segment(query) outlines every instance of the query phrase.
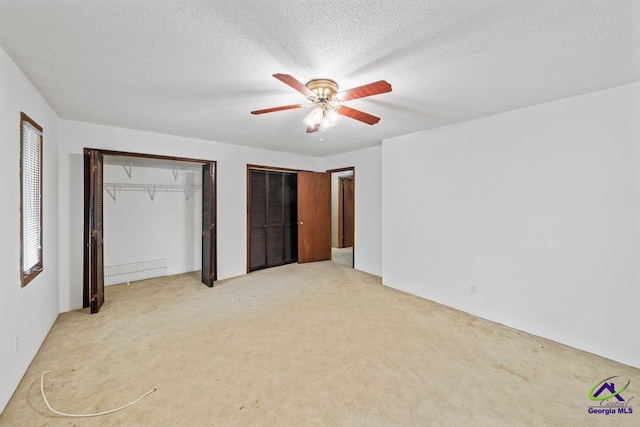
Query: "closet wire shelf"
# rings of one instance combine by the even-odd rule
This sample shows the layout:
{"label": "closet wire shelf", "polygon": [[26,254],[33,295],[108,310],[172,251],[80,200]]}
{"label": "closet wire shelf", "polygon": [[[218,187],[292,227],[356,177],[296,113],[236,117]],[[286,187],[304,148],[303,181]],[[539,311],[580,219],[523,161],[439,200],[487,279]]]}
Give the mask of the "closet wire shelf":
{"label": "closet wire shelf", "polygon": [[122,183],[104,183],[103,188],[115,202],[117,197],[117,193],[124,192],[147,192],[152,202],[155,198],[156,193],[172,193],[179,192],[184,193],[187,202],[196,190],[201,190],[203,186],[193,185],[165,184],[144,184]]}

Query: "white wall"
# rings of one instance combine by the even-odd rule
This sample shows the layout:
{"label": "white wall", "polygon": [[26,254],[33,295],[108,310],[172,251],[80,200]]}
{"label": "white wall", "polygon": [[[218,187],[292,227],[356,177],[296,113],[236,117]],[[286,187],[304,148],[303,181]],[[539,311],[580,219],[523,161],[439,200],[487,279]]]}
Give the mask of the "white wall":
{"label": "white wall", "polygon": [[[58,315],[58,294],[59,288],[58,261],[58,118],[46,102],[19,70],[4,51],[0,47],[0,204],[0,412],[3,410]],[[43,271],[25,287],[21,289],[20,246],[20,114],[21,110],[43,128]],[[15,337],[19,334],[19,350],[15,352]]]}
{"label": "white wall", "polygon": [[331,214],[332,243],[332,247],[339,247],[339,217],[338,213],[339,205],[339,194],[340,190],[339,183],[340,182],[339,178],[345,176],[350,176],[354,173],[351,171],[345,171],[339,172],[332,173],[331,180],[331,203],[332,207]]}
{"label": "white wall", "polygon": [[[105,189],[104,195],[104,267],[128,263],[161,259],[167,259],[167,276],[201,269],[201,243],[202,191],[198,188],[187,200],[184,192],[167,192],[157,191],[152,199],[146,191],[126,191],[116,192],[115,201]],[[104,164],[104,183],[185,185],[200,186],[202,180],[200,166],[196,165],[198,171],[178,170],[177,181],[173,175],[173,170],[169,168],[138,166],[131,167],[131,179],[120,164]]]}
{"label": "white wall", "polygon": [[217,161],[217,208],[218,280],[246,274],[246,165],[251,164],[311,170],[320,170],[321,159],[221,143],[132,130],[65,120],[60,121],[60,311],[66,311],[82,307],[83,185],[83,172],[82,151],[84,147],[118,151],[146,153]]}
{"label": "white wall", "polygon": [[381,276],[382,272],[382,225],[381,214],[382,210],[381,175],[381,146],[338,155],[322,158],[322,166],[324,170],[336,169],[355,166],[355,243],[354,252],[355,268],[371,274]]}
{"label": "white wall", "polygon": [[[383,141],[383,284],[640,368],[640,341],[636,339],[640,318],[640,83],[624,86]],[[470,281],[477,283],[478,295],[469,293]]]}

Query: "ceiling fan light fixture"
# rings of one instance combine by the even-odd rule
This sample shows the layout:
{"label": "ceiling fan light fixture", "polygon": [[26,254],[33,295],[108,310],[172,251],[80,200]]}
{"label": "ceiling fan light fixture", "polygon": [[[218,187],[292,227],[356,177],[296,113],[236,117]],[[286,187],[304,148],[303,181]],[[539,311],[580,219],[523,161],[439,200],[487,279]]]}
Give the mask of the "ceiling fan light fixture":
{"label": "ceiling fan light fixture", "polygon": [[327,117],[332,126],[336,124],[340,121],[340,116],[335,109],[327,109],[326,113],[326,117]]}
{"label": "ceiling fan light fixture", "polygon": [[322,121],[320,125],[320,130],[323,132],[325,132],[332,127],[332,125],[330,121],[326,115],[325,115],[322,120]]}
{"label": "ceiling fan light fixture", "polygon": [[392,88],[390,84],[384,80],[378,81],[337,93],[339,88],[335,81],[327,79],[314,79],[304,84],[289,74],[276,73],[272,76],[291,87],[303,95],[310,101],[311,105],[296,104],[260,110],[251,111],[251,114],[261,114],[300,108],[313,107],[313,110],[302,120],[307,126],[307,133],[314,133],[320,130],[322,135],[340,121],[342,115],[369,125],[373,125],[379,122],[380,118],[358,110],[342,105],[343,102],[385,93],[391,92]]}
{"label": "ceiling fan light fixture", "polygon": [[307,115],[303,120],[304,123],[309,127],[314,127],[322,122],[324,115],[323,109],[319,107],[317,107],[312,110],[312,112]]}
{"label": "ceiling fan light fixture", "polygon": [[322,105],[317,107],[302,120],[309,128],[316,128],[320,130],[324,133],[335,125],[340,121],[340,116],[332,106],[327,103],[323,103]]}

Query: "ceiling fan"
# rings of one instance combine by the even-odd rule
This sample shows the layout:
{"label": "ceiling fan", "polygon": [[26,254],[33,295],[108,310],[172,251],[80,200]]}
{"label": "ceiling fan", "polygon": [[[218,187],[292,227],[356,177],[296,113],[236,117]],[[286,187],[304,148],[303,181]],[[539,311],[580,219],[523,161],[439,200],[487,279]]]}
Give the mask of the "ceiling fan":
{"label": "ceiling fan", "polygon": [[380,118],[358,110],[340,104],[355,99],[391,92],[392,88],[389,83],[383,80],[339,92],[337,83],[328,79],[315,79],[303,84],[292,76],[287,74],[273,74],[274,77],[303,94],[312,104],[308,105],[296,104],[283,106],[260,110],[250,111],[255,115],[300,108],[315,107],[310,114],[305,117],[304,122],[307,126],[306,133],[312,133],[320,130],[323,134],[337,123],[342,115],[362,122],[371,125],[378,123]]}

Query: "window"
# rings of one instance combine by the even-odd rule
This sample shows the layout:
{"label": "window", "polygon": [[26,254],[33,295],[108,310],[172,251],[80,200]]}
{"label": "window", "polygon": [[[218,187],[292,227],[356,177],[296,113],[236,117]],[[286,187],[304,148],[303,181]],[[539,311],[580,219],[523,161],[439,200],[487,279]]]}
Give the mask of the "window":
{"label": "window", "polygon": [[42,128],[26,115],[21,112],[21,154],[20,158],[21,164],[20,170],[21,196],[20,212],[21,224],[21,285],[25,286],[43,270],[42,251],[42,149],[43,133]]}

